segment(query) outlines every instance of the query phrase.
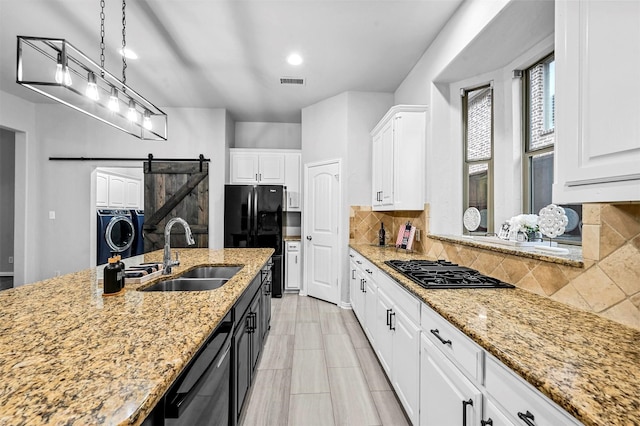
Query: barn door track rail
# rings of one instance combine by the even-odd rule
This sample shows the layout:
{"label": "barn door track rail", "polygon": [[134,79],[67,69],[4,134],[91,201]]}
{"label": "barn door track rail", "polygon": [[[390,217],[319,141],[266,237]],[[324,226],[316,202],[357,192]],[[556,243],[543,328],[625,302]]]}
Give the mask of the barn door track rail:
{"label": "barn door track rail", "polygon": [[198,158],[194,159],[172,158],[155,158],[150,152],[146,158],[134,158],[126,157],[122,158],[116,157],[49,157],[49,161],[130,161],[147,162],[150,171],[152,168],[152,161],[167,162],[200,162],[200,172],[202,172],[204,162],[210,162],[212,159],[205,158],[203,154],[200,154]]}

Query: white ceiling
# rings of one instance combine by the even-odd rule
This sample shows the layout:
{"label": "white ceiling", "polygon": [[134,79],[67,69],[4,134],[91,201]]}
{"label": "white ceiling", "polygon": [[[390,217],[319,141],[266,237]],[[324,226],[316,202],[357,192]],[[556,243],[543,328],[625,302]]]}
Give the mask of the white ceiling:
{"label": "white ceiling", "polygon": [[[129,0],[127,4],[127,44],[139,54],[140,59],[128,61],[127,84],[157,105],[163,107],[192,107],[227,108],[236,121],[300,122],[301,108],[348,90],[394,92],[463,0],[289,0]],[[0,90],[37,102],[47,102],[46,98],[15,83],[16,35],[65,38],[94,60],[99,61],[100,0],[0,0]],[[121,1],[105,0],[106,69],[117,75],[121,75],[121,59],[116,51],[121,45]],[[281,76],[306,78],[306,86],[280,86]],[[286,56],[293,51],[300,52],[305,61],[300,67],[286,64]]]}

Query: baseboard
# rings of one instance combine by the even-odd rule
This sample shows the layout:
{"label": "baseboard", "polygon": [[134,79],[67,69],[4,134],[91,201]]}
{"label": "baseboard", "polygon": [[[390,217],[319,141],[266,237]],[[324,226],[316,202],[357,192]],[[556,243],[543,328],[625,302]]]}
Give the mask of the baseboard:
{"label": "baseboard", "polygon": [[352,308],[352,306],[350,302],[340,302],[340,304],[338,306],[343,309],[347,309],[351,310]]}

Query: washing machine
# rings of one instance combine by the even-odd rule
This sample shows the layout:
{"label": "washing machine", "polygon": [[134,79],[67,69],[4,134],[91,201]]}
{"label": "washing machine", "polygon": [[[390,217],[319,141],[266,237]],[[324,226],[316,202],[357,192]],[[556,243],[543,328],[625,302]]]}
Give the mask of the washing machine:
{"label": "washing machine", "polygon": [[123,258],[131,257],[131,250],[136,232],[132,220],[130,210],[97,209],[97,265],[105,264],[112,253],[120,254]]}
{"label": "washing machine", "polygon": [[134,256],[144,254],[144,237],[143,233],[144,217],[144,210],[130,210],[135,233],[134,239],[131,252],[131,256]]}

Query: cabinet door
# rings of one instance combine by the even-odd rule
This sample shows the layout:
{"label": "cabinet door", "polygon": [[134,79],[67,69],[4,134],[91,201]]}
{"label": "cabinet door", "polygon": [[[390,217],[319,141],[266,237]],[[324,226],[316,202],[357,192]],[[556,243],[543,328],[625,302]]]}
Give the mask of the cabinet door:
{"label": "cabinet door", "polygon": [[392,350],[392,383],[397,395],[400,400],[413,424],[417,424],[418,420],[419,402],[419,377],[417,373],[420,369],[420,330],[419,326],[415,324],[400,310],[395,307],[391,327],[394,329]]}
{"label": "cabinet door", "polygon": [[300,277],[301,273],[300,262],[301,258],[300,247],[300,243],[296,242],[287,242],[286,251],[286,288],[293,290],[300,290]]}
{"label": "cabinet door", "polygon": [[391,319],[392,307],[392,302],[382,289],[378,289],[377,295],[376,316],[376,336],[377,342],[375,350],[382,365],[388,376],[391,376],[393,349],[393,332],[389,324]]}
{"label": "cabinet door", "polygon": [[140,192],[141,183],[139,180],[131,179],[126,179],[125,182],[126,188],[126,192],[125,207],[131,209],[140,209],[142,204],[140,201],[140,197],[141,191]]}
{"label": "cabinet door", "polygon": [[638,69],[640,60],[640,2],[621,0],[604,1],[586,0],[582,1],[558,0],[556,4],[556,25],[555,38],[556,79],[555,174],[553,193],[553,203],[636,201],[640,199],[640,114]]}
{"label": "cabinet door", "polygon": [[251,336],[248,332],[247,326],[249,319],[246,314],[243,319],[238,322],[236,333],[234,337],[235,346],[234,351],[235,367],[234,376],[235,388],[236,392],[235,399],[236,404],[235,413],[237,419],[241,412],[246,395],[250,385],[250,370],[251,343],[250,345]]}
{"label": "cabinet door", "polygon": [[125,178],[116,176],[109,175],[109,208],[125,208]]}
{"label": "cabinet door", "polygon": [[301,154],[297,153],[285,153],[285,171],[286,199],[285,207],[287,211],[300,211],[301,207]]}
{"label": "cabinet door", "polygon": [[231,167],[231,175],[230,180],[232,184],[253,184],[258,183],[259,171],[259,158],[257,153],[246,153],[231,153],[230,157]]}
{"label": "cabinet door", "polygon": [[421,353],[420,376],[420,425],[458,425],[467,426],[479,424],[482,412],[482,394],[423,334],[420,339]]}
{"label": "cabinet door", "polygon": [[108,207],[108,189],[109,185],[108,182],[109,176],[101,173],[96,173],[96,185],[97,189],[96,194],[96,207]]}
{"label": "cabinet door", "polygon": [[372,207],[378,207],[382,205],[382,179],[383,165],[382,158],[383,160],[382,147],[382,133],[378,133],[373,136],[372,143]]}
{"label": "cabinet door", "polygon": [[356,277],[356,281],[357,280],[354,298],[354,311],[360,323],[364,327],[366,322],[365,313],[365,299],[364,286],[366,281],[361,270],[357,268]]}
{"label": "cabinet door", "polygon": [[365,318],[364,327],[363,327],[371,345],[376,346],[376,318],[377,296],[377,288],[375,282],[370,278],[366,278],[364,285],[364,314]]}
{"label": "cabinet door", "polygon": [[[394,117],[394,119],[389,121],[383,128],[381,131],[381,165],[382,169],[381,176],[381,189],[382,193],[381,200],[381,205],[386,206],[393,205],[394,201],[394,127],[394,122],[401,117]],[[402,153],[411,156],[412,152]]]}
{"label": "cabinet door", "polygon": [[350,292],[349,290],[350,298],[350,302],[351,306],[355,313],[356,308],[355,307],[355,303],[356,293],[359,289],[358,285],[357,268],[354,260],[353,259],[353,254],[350,254],[349,271]]}
{"label": "cabinet door", "polygon": [[249,315],[250,319],[251,351],[251,369],[252,375],[257,366],[257,362],[262,348],[262,343],[263,333],[262,326],[263,324],[261,320],[262,315],[261,291],[255,297],[251,305]]}
{"label": "cabinet door", "polygon": [[262,184],[285,184],[285,179],[284,154],[271,154],[261,153],[259,156],[258,181]]}

